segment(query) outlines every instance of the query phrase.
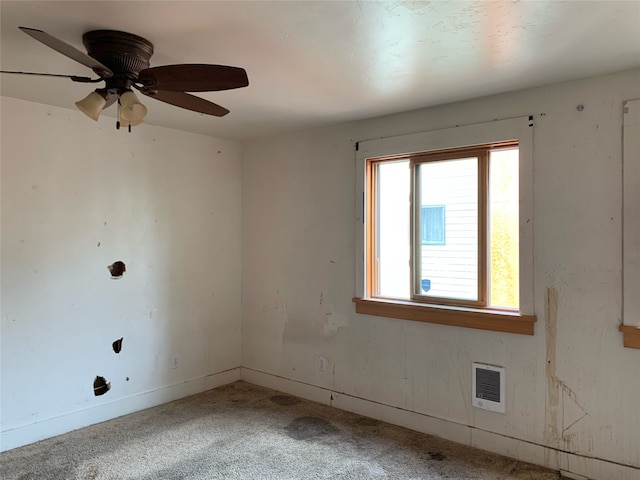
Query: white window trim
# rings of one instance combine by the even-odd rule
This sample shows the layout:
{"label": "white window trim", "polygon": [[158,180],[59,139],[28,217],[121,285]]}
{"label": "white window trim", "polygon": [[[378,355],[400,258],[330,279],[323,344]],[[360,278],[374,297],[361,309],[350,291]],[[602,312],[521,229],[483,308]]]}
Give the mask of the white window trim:
{"label": "white window trim", "polygon": [[520,313],[524,315],[534,315],[533,204],[533,117],[527,116],[412,134],[357,142],[356,155],[356,253],[355,298],[365,298],[366,260],[366,230],[365,221],[367,217],[365,197],[366,191],[366,163],[367,159],[389,156],[500,142],[510,140],[519,140],[519,194],[520,206],[519,213]]}
{"label": "white window trim", "polygon": [[638,293],[640,289],[640,99],[624,101],[623,128],[623,222],[623,256],[622,260],[623,286],[622,316],[623,322],[620,329],[624,336],[623,342],[625,347],[640,348],[640,297]]}

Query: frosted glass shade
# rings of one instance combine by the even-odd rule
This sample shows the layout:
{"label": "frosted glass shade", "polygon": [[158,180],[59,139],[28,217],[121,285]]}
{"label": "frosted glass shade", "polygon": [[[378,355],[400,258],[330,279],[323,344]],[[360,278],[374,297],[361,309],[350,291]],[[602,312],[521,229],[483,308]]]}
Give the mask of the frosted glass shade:
{"label": "frosted glass shade", "polygon": [[136,125],[136,122],[142,122],[147,113],[147,108],[142,104],[140,102],[135,94],[131,91],[125,91],[120,97],[120,115],[124,123],[127,124]]}
{"label": "frosted glass shade", "polygon": [[78,109],[90,118],[97,121],[102,110],[106,104],[106,98],[97,92],[95,91],[90,93],[87,97],[75,103]]}
{"label": "frosted glass shade", "polygon": [[120,118],[120,123],[122,127],[126,128],[130,126],[132,127],[137,126],[143,123],[142,119],[134,121],[130,121],[124,118],[121,113]]}

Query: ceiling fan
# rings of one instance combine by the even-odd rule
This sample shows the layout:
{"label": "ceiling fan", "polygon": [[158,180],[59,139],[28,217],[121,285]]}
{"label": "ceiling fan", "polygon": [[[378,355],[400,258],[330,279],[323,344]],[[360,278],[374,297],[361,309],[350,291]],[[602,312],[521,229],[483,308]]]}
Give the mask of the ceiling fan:
{"label": "ceiling fan", "polygon": [[107,30],[90,31],[81,36],[87,54],[41,30],[25,27],[19,27],[23,32],[52,49],[92,69],[99,77],[95,79],[82,76],[12,71],[0,71],[4,73],[50,76],[68,78],[75,82],[86,83],[105,82],[105,87],[97,89],[82,100],[76,102],[76,106],[89,117],[97,121],[102,110],[117,102],[119,112],[116,127],[124,126],[128,128],[140,124],[147,112],[146,108],[137,98],[132,88],[151,98],[179,107],[200,113],[220,117],[230,113],[228,109],[187,92],[219,91],[244,87],[249,84],[246,71],[239,67],[205,64],[181,64],[150,67],[149,61],[154,51],[153,43],[139,36],[121,31]]}

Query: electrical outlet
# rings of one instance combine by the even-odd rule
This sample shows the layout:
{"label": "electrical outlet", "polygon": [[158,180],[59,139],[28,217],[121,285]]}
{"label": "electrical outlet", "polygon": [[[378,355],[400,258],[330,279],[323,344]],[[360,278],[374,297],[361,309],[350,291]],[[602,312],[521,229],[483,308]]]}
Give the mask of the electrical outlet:
{"label": "electrical outlet", "polygon": [[317,370],[321,372],[322,372],[326,371],[327,365],[328,362],[326,358],[321,356],[318,356],[316,360],[317,366]]}
{"label": "electrical outlet", "polygon": [[179,367],[179,357],[177,356],[173,356],[172,361],[172,369],[175,369]]}

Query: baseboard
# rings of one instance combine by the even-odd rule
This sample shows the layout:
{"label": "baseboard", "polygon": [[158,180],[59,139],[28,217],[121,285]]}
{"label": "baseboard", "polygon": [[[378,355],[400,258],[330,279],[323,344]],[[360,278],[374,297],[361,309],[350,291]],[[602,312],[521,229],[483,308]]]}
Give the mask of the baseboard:
{"label": "baseboard", "polygon": [[638,480],[640,476],[640,468],[551,448],[546,446],[419,413],[369,400],[298,381],[243,367],[241,371],[241,379],[247,382],[324,404],[396,425],[449,440],[545,467],[562,473],[569,478],[589,480]]}
{"label": "baseboard", "polygon": [[0,443],[0,451],[5,451],[101,422],[209,390],[238,381],[241,377],[241,370],[239,366],[228,370],[196,378],[134,395],[62,415],[7,429],[1,432]]}

